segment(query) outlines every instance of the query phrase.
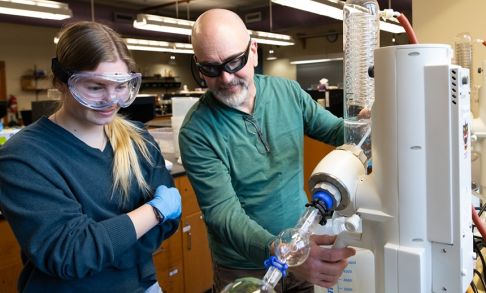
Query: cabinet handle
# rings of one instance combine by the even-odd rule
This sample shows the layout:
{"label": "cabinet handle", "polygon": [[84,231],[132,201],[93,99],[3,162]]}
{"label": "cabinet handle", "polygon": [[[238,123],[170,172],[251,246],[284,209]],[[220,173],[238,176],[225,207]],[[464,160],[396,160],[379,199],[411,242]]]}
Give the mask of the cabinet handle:
{"label": "cabinet handle", "polygon": [[178,274],[178,269],[177,268],[172,270],[169,272],[169,277],[173,277],[174,275]]}
{"label": "cabinet handle", "polygon": [[190,231],[187,235],[187,249],[190,250],[191,250],[192,243],[191,238],[192,238],[191,235]]}
{"label": "cabinet handle", "polygon": [[187,233],[187,250],[191,250],[192,243],[191,234],[191,226],[189,225],[187,225],[183,227],[183,233]]}

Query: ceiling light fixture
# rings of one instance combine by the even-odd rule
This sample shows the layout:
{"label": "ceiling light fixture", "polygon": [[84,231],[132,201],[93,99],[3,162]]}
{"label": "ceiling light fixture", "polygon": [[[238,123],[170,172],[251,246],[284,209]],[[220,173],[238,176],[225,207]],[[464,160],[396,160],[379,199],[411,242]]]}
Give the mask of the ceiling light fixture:
{"label": "ceiling light fixture", "polygon": [[270,0],[274,3],[281,5],[286,6],[305,11],[329,17],[340,20],[343,20],[343,10],[342,12],[343,3],[340,1],[323,1],[301,0],[297,1],[293,0]]}
{"label": "ceiling light fixture", "polygon": [[[191,35],[192,27],[195,22],[187,20],[180,19],[147,14],[138,14],[136,20],[134,20],[133,26],[138,29],[142,29],[176,34]],[[293,39],[287,35],[248,30],[251,37],[259,43],[285,46],[294,45]]]}
{"label": "ceiling light fixture", "polygon": [[341,57],[337,58],[323,58],[311,59],[299,60],[291,61],[290,64],[296,65],[305,64],[316,63],[320,63],[336,61],[341,61],[344,59]]}
{"label": "ceiling light fixture", "polygon": [[[336,0],[301,0],[297,1],[293,0],[271,0],[273,3],[298,9],[340,20],[343,21],[343,13],[342,9],[344,6],[345,2]],[[405,31],[402,26],[388,22],[380,21],[380,30],[381,30],[393,33],[404,33]]]}
{"label": "ceiling light fixture", "polygon": [[176,53],[189,54],[193,54],[194,52],[191,44],[187,43],[179,43],[169,42],[150,40],[129,38],[125,38],[126,43],[129,50],[140,50],[144,51],[165,52]]}
{"label": "ceiling light fixture", "polygon": [[72,17],[72,12],[69,8],[68,4],[59,2],[42,0],[0,0],[0,14],[5,14],[21,16],[38,18],[56,20],[61,20]]}
{"label": "ceiling light fixture", "polygon": [[271,45],[286,46],[290,46],[295,44],[291,36],[288,35],[272,33],[260,31],[256,31],[248,30],[252,39],[253,39],[258,43]]}
{"label": "ceiling light fixture", "polygon": [[156,31],[169,33],[186,35],[190,35],[194,21],[185,20],[176,18],[165,17],[161,16],[146,14],[137,14],[137,17],[134,21],[133,26],[138,29]]}

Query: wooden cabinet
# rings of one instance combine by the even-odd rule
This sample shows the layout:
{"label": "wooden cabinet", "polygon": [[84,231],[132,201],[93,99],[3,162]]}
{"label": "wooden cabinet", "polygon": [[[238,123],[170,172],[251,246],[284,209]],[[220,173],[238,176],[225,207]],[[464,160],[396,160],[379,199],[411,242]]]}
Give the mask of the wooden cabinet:
{"label": "wooden cabinet", "polygon": [[161,246],[153,255],[154,263],[159,284],[163,288],[164,292],[184,292],[183,271],[182,245],[181,238],[181,227],[179,227],[175,234],[163,242]]}
{"label": "wooden cabinet", "polygon": [[182,212],[181,224],[182,230],[182,250],[184,269],[184,288],[186,293],[201,293],[212,289],[213,277],[211,257],[207,237],[207,232],[203,217],[198,205],[195,193],[186,175],[175,178],[175,184],[181,194],[183,207]]}
{"label": "wooden cabinet", "polygon": [[184,269],[185,291],[187,293],[202,293],[212,288],[213,280],[213,275],[211,261],[211,257],[208,245],[206,228],[201,211],[182,218],[183,232],[183,249]]}
{"label": "wooden cabinet", "polygon": [[0,288],[0,292],[11,293],[17,292],[17,282],[22,266],[20,255],[20,248],[7,221],[5,220],[0,220]]}
{"label": "wooden cabinet", "polygon": [[310,191],[308,186],[308,182],[311,174],[314,169],[321,159],[331,151],[334,150],[334,146],[329,145],[305,136],[304,139],[304,188],[308,196],[311,197]]}
{"label": "wooden cabinet", "polygon": [[179,176],[174,178],[175,184],[181,195],[182,201],[182,215],[179,230],[162,244],[161,248],[154,255],[154,262],[156,267],[158,278],[164,293],[178,293],[182,292],[191,293],[202,293],[212,289],[213,278],[211,257],[207,237],[207,232],[203,217],[198,204],[195,193],[187,177],[188,176]]}

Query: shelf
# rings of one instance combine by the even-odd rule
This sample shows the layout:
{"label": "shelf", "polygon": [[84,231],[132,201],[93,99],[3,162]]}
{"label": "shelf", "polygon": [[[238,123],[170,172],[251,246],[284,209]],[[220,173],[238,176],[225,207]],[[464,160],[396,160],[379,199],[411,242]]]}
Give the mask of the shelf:
{"label": "shelf", "polygon": [[177,81],[174,77],[145,77],[142,79],[141,90],[148,89],[173,89],[180,88],[181,86],[181,82]]}
{"label": "shelf", "polygon": [[50,80],[47,76],[41,77],[37,77],[29,75],[23,75],[25,76],[21,76],[21,89],[24,91],[39,91],[46,90],[50,88],[51,88],[51,84]]}
{"label": "shelf", "polygon": [[175,82],[157,81],[143,81],[140,88],[141,90],[148,89],[158,89],[162,88],[163,89],[167,89],[171,88],[172,89],[181,87],[181,82]]}

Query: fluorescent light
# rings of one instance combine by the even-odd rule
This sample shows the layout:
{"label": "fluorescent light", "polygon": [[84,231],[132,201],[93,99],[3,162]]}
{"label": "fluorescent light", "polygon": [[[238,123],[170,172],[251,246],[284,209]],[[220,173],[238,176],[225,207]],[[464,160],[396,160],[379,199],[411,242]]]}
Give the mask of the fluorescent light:
{"label": "fluorescent light", "polygon": [[272,0],[272,2],[278,4],[306,11],[313,13],[322,15],[336,19],[343,20],[343,13],[342,8],[344,3],[341,1],[325,1],[330,4],[325,4],[320,2],[309,0],[298,0],[300,1],[292,0]]}
{"label": "fluorescent light", "polygon": [[128,49],[133,50],[151,51],[158,52],[183,53],[181,54],[193,54],[194,52],[191,44],[185,43],[179,43],[169,42],[150,40],[129,38],[125,38],[127,45]]}
{"label": "fluorescent light", "polygon": [[258,43],[273,45],[286,46],[294,45],[295,44],[291,36],[288,35],[272,33],[260,31],[256,31],[248,30],[252,39],[253,39]]}
{"label": "fluorescent light", "polygon": [[[138,14],[136,20],[134,20],[133,26],[138,29],[150,30],[155,31],[186,35],[191,35],[192,27],[195,22],[187,20],[160,16],[147,14]],[[256,40],[256,42],[264,44],[270,44],[283,46],[294,45],[293,39],[287,35],[258,31],[254,31],[248,30],[251,37]]]}
{"label": "fluorescent light", "polygon": [[190,35],[194,21],[185,20],[173,18],[154,15],[146,14],[138,14],[136,20],[134,20],[133,26],[138,29],[150,30],[155,31],[170,33],[186,35]]}
{"label": "fluorescent light", "polygon": [[344,59],[341,57],[339,58],[325,58],[311,59],[301,60],[291,61],[290,64],[297,65],[301,64],[320,63],[335,61],[341,61]]}
{"label": "fluorescent light", "polygon": [[[145,51],[164,52],[176,53],[189,54],[193,54],[194,52],[191,44],[187,43],[180,43],[160,41],[140,39],[128,38],[124,38],[125,41],[129,50],[138,50]],[[57,44],[60,38],[56,37],[54,39],[54,43]]]}
{"label": "fluorescent light", "polygon": [[[345,2],[341,1],[333,0],[321,0],[317,1],[309,0],[301,0],[297,1],[293,0],[272,0],[272,2],[278,4],[294,8],[329,17],[339,20],[343,21],[343,13],[342,9],[344,6]],[[380,30],[381,30],[393,33],[404,33],[405,31],[402,26],[383,21],[380,21]]]}
{"label": "fluorescent light", "polygon": [[48,19],[56,20],[60,20],[72,17],[72,12],[69,8],[68,4],[53,1],[39,0],[0,0],[0,13],[21,16]]}

